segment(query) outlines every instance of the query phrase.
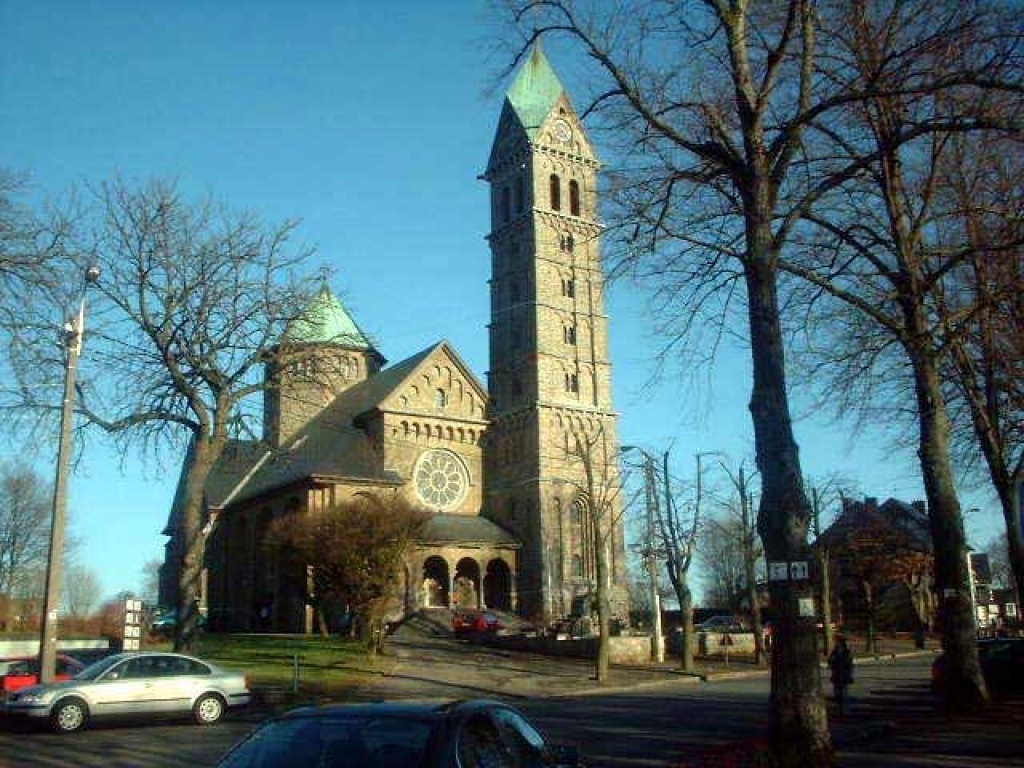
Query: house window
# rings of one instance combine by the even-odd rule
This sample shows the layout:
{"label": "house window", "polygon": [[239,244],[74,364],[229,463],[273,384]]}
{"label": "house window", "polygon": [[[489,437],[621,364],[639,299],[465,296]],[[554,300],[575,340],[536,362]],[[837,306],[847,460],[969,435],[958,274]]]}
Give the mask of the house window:
{"label": "house window", "polygon": [[559,241],[560,251],[568,253],[572,253],[574,250],[574,239],[572,234],[565,234],[560,236]]}
{"label": "house window", "polygon": [[560,198],[560,180],[557,174],[551,174],[549,181],[550,191],[550,208],[555,211],[560,211],[561,207]]}
{"label": "house window", "polygon": [[565,297],[573,298],[575,295],[575,289],[574,280],[570,279],[562,279],[562,292]]}
{"label": "house window", "polygon": [[514,191],[515,211],[516,215],[522,213],[524,209],[524,186],[522,176],[517,176],[514,182]]}
{"label": "house window", "polygon": [[439,409],[443,409],[447,407],[448,402],[447,393],[442,389],[437,389],[435,393],[435,407]]}
{"label": "house window", "polygon": [[572,556],[572,573],[575,578],[583,578],[584,574],[584,566],[582,557],[578,554]]}
{"label": "house window", "polygon": [[580,216],[580,202],[579,185],[576,180],[570,180],[569,184],[570,212],[572,216]]}
{"label": "house window", "polygon": [[571,345],[576,345],[577,340],[576,335],[576,326],[565,326],[563,330],[564,332],[564,340],[566,344]]}
{"label": "house window", "polygon": [[565,383],[566,391],[574,393],[579,393],[579,386],[578,375],[575,373],[565,373]]}

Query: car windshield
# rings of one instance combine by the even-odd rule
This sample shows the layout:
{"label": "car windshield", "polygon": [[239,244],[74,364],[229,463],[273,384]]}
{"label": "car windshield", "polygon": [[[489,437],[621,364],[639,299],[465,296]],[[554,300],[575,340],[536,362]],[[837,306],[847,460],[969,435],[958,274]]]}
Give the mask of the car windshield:
{"label": "car windshield", "polygon": [[364,717],[312,717],[288,718],[269,722],[255,732],[225,757],[217,768],[283,768],[287,766],[329,766],[333,768],[415,768],[421,764],[433,728],[429,723],[410,717],[368,715]]}
{"label": "car windshield", "polygon": [[101,675],[113,666],[122,660],[122,656],[109,656],[94,663],[88,666],[76,675],[74,679],[83,680],[95,680]]}

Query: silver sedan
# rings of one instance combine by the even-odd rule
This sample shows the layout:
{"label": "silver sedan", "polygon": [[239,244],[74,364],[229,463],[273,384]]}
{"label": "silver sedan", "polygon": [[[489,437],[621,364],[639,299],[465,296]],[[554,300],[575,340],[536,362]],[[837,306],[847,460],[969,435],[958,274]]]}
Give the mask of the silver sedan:
{"label": "silver sedan", "polygon": [[251,697],[247,679],[240,673],[222,669],[194,657],[170,653],[135,652],[113,655],[95,663],[70,680],[22,689],[7,699],[3,709],[9,716],[49,720],[56,731],[71,732],[81,729],[91,717],[150,714],[191,714],[196,723],[204,725],[219,721],[228,708],[248,704]]}

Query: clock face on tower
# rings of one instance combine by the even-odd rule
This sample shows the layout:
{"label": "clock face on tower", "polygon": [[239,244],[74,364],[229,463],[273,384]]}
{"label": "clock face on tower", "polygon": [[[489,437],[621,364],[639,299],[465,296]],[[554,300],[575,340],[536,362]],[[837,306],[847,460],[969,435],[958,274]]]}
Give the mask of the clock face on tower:
{"label": "clock face on tower", "polygon": [[569,123],[563,119],[557,119],[552,126],[552,132],[555,139],[561,143],[569,143],[572,138],[572,129]]}
{"label": "clock face on tower", "polygon": [[423,504],[433,509],[447,511],[455,509],[464,500],[468,486],[468,475],[462,462],[452,452],[437,449],[424,452],[417,461],[413,475],[416,495]]}

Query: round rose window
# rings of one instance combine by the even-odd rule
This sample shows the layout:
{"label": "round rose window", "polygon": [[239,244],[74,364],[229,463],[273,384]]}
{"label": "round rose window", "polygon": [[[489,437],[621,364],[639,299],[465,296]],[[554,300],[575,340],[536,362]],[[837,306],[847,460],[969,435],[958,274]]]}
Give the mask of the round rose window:
{"label": "round rose window", "polygon": [[466,493],[468,482],[467,473],[463,464],[453,453],[442,450],[431,450],[424,453],[418,461],[414,473],[415,489],[420,500],[425,504],[435,509],[448,510],[455,508],[463,499]]}

